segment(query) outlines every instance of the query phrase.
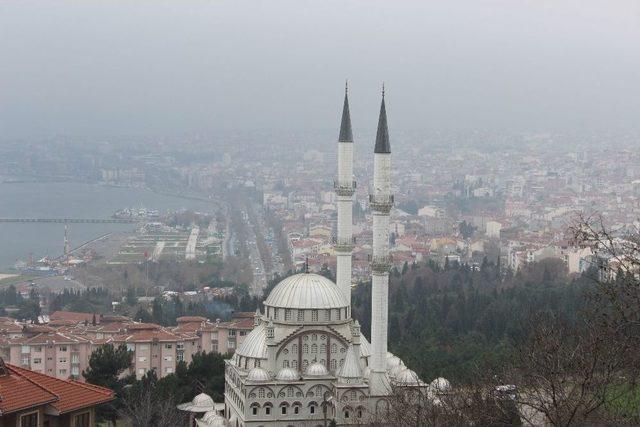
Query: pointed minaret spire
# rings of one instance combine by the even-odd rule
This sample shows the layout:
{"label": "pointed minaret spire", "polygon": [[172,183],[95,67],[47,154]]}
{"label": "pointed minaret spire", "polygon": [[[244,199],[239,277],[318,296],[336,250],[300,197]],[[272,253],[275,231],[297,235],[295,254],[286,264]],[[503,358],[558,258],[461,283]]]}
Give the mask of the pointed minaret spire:
{"label": "pointed minaret spire", "polygon": [[369,199],[372,212],[372,232],[373,236],[372,253],[372,275],[371,358],[371,372],[370,376],[371,396],[378,396],[390,394],[390,383],[386,368],[387,345],[388,335],[388,296],[389,270],[391,266],[391,260],[389,250],[389,234],[390,212],[393,205],[394,198],[391,192],[391,159],[385,102],[385,90],[383,84],[381,105],[374,152],[374,167],[372,191]]}
{"label": "pointed minaret spire", "polygon": [[354,147],[348,100],[348,82],[345,82],[345,93],[340,132],[338,143],[338,161],[337,178],[334,182],[334,188],[336,192],[337,218],[337,230],[335,242],[336,260],[336,283],[341,290],[350,307],[352,278],[351,272],[352,266],[352,220],[353,198],[355,190],[355,182],[353,172],[353,153]]}
{"label": "pointed minaret spire", "polygon": [[385,101],[385,88],[383,82],[382,91],[382,98],[380,110],[376,139],[374,153],[390,153],[389,131],[388,130],[386,110]]}
{"label": "pointed minaret spire", "polygon": [[338,142],[353,142],[352,128],[351,126],[350,113],[348,99],[348,80],[345,83],[345,92],[343,110],[340,131],[339,138]]}

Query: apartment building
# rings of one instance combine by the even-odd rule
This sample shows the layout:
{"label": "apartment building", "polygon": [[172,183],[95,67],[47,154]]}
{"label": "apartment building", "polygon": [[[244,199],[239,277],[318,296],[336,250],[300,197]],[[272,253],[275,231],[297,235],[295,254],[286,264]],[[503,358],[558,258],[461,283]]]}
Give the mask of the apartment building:
{"label": "apartment building", "polygon": [[164,327],[156,324],[135,322],[124,316],[100,316],[95,325],[87,321],[87,316],[57,312],[56,319],[47,325],[20,324],[11,319],[0,319],[0,356],[12,364],[44,374],[63,379],[69,378],[82,380],[82,373],[87,367],[92,352],[102,344],[125,345],[133,354],[133,371],[139,379],[150,370],[155,370],[158,376],[162,377],[175,372],[177,363],[183,361],[188,364],[197,352],[233,353],[254,326],[254,313],[241,312],[235,314],[229,322],[218,321],[210,322],[207,318],[196,316],[185,316],[178,319],[178,325],[174,327]]}

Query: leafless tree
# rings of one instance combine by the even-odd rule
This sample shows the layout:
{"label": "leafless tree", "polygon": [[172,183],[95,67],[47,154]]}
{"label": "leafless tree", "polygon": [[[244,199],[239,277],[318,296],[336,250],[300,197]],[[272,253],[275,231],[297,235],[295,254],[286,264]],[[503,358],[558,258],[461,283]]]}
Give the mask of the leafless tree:
{"label": "leafless tree", "polygon": [[119,417],[124,420],[132,427],[172,427],[184,425],[185,421],[185,417],[176,407],[176,403],[169,397],[163,396],[159,396],[155,389],[155,385],[147,384],[143,379],[142,384],[137,384],[128,390],[126,399],[124,399],[124,404],[118,413]]}
{"label": "leafless tree", "polygon": [[640,371],[640,281],[638,276],[640,261],[637,232],[616,236],[607,230],[601,217],[579,217],[571,229],[575,244],[591,249],[593,288],[587,292],[584,310],[576,322],[570,322],[558,315],[543,313],[532,319],[529,338],[519,346],[513,365],[504,376],[518,386],[517,398],[522,418],[533,424],[572,425],[638,423],[638,410],[630,407],[638,390],[637,382]]}

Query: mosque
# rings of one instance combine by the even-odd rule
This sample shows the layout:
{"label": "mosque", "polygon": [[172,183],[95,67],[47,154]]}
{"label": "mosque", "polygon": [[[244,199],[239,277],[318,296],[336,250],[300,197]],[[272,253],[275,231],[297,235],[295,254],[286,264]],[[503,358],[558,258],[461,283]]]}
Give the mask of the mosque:
{"label": "mosque", "polygon": [[337,256],[336,283],[320,275],[308,273],[297,274],[280,281],[264,302],[264,311],[256,314],[255,327],[235,353],[232,359],[226,362],[224,419],[228,425],[236,427],[255,426],[308,426],[312,427],[325,426],[328,420],[334,420],[338,426],[364,424],[377,414],[386,412],[390,394],[397,387],[426,387],[425,383],[397,357],[387,351],[389,269],[391,265],[389,253],[389,216],[394,200],[391,190],[391,153],[383,87],[374,153],[374,178],[369,203],[373,213],[372,298],[371,344],[361,333],[359,322],[351,317],[352,203],[356,185],[353,172],[353,140],[347,90],[345,96],[338,142],[338,173],[334,185],[337,196],[337,236],[335,246]]}

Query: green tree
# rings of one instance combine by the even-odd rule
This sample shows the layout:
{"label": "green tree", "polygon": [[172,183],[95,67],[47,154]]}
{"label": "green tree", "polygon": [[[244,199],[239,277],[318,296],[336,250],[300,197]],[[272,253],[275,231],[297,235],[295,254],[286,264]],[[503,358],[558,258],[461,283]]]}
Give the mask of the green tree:
{"label": "green tree", "polygon": [[116,396],[115,400],[98,408],[97,415],[100,420],[112,422],[115,426],[118,412],[123,406],[125,395],[124,391],[126,386],[131,385],[135,382],[135,375],[125,373],[132,367],[133,352],[129,351],[124,344],[116,348],[111,343],[100,347],[93,352],[89,360],[89,365],[82,375],[88,383],[108,388],[114,391]]}

